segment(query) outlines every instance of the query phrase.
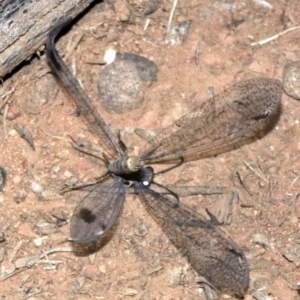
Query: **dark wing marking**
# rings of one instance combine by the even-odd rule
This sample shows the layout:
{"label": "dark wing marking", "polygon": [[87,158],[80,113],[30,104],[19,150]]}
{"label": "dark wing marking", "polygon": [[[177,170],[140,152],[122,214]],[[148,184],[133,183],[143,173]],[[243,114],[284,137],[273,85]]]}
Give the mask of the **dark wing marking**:
{"label": "dark wing marking", "polygon": [[46,52],[49,64],[52,70],[61,82],[76,104],[79,110],[85,117],[88,122],[88,126],[97,134],[101,140],[101,142],[110,155],[116,157],[118,153],[124,154],[124,152],[119,145],[111,131],[110,127],[105,122],[95,108],[91,100],[74,75],[70,71],[59,55],[55,47],[55,40],[60,31],[70,23],[72,19],[70,18],[66,18],[53,27],[49,33],[46,45]]}
{"label": "dark wing marking", "polygon": [[125,198],[125,187],[121,178],[119,177],[110,177],[109,179],[96,185],[82,200],[76,208],[70,222],[70,231],[72,240],[78,243],[88,243],[95,240],[107,232],[113,225],[117,219],[122,209]]}
{"label": "dark wing marking", "polygon": [[141,160],[147,163],[173,163],[182,159],[187,160],[191,160],[213,156],[230,150],[252,139],[263,129],[270,119],[277,112],[280,105],[282,90],[281,81],[267,78],[257,78],[241,82],[233,86],[210,99],[179,119],[148,142],[148,144],[142,149],[140,154]]}
{"label": "dark wing marking", "polygon": [[205,277],[208,282],[218,291],[230,293],[241,296],[244,294],[248,287],[249,281],[249,271],[247,261],[243,253],[236,243],[212,222],[183,204],[174,203],[174,201],[146,187],[139,183],[135,183],[135,190],[147,210],[160,226],[165,233],[172,242],[188,259],[199,275]]}

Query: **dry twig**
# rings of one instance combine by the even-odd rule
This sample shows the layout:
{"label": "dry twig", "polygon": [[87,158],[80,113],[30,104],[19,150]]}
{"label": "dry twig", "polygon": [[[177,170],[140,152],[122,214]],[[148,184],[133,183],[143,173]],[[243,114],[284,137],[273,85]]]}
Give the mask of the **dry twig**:
{"label": "dry twig", "polygon": [[297,27],[292,27],[275,35],[263,40],[249,44],[253,47],[254,46],[260,45],[263,45],[272,41],[287,33],[291,31],[293,31],[297,29],[300,29],[300,26],[295,26]]}

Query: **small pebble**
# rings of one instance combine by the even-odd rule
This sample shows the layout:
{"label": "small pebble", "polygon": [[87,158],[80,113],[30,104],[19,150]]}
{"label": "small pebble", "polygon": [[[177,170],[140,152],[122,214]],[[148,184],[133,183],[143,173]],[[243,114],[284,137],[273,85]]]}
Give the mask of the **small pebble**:
{"label": "small pebble", "polygon": [[103,264],[101,264],[98,269],[101,273],[106,274],[107,273],[106,266]]}
{"label": "small pebble", "polygon": [[256,291],[252,293],[253,298],[257,300],[273,300],[273,297],[272,296],[268,296],[261,293],[257,291]]}
{"label": "small pebble", "polygon": [[149,231],[148,230],[147,226],[143,223],[142,223],[138,224],[138,225],[134,232],[135,232],[136,235],[143,237],[147,235]]}
{"label": "small pebble", "polygon": [[11,121],[19,117],[21,114],[19,106],[15,105],[16,104],[11,104],[8,111],[7,115],[7,119]]}
{"label": "small pebble", "polygon": [[168,286],[172,287],[176,287],[176,286],[180,285],[181,282],[186,272],[186,268],[185,270],[184,267],[180,266],[176,266],[171,269],[168,270]]}
{"label": "small pebble", "polygon": [[167,41],[170,45],[180,45],[187,39],[191,22],[190,20],[186,20],[173,27],[172,28],[168,36]]}
{"label": "small pebble", "polygon": [[125,0],[118,0],[114,3],[114,7],[116,14],[117,19],[121,21],[122,22],[126,22],[129,20],[130,16],[130,10],[128,4],[129,3]]}
{"label": "small pebble", "polygon": [[21,176],[17,175],[13,177],[12,182],[15,184],[19,184],[20,183],[22,179]]}
{"label": "small pebble", "polygon": [[43,236],[52,234],[56,232],[57,232],[57,226],[54,224],[50,224],[47,223],[43,224],[37,224],[35,228],[34,233],[40,237]]}
{"label": "small pebble", "polygon": [[68,179],[72,177],[73,175],[74,177],[74,174],[68,170],[66,170],[63,174],[64,178]]}
{"label": "small pebble", "polygon": [[31,188],[33,192],[40,193],[43,191],[43,187],[38,183],[36,182],[32,182],[31,184]]}
{"label": "small pebble", "polygon": [[5,241],[6,240],[4,232],[0,232],[0,243]]}
{"label": "small pebble", "polygon": [[255,235],[254,233],[253,240],[255,243],[264,247],[269,246],[269,240],[267,236],[261,233],[256,233]]}
{"label": "small pebble", "polygon": [[116,52],[116,59],[120,60],[124,60],[129,62],[133,64],[137,69],[139,74],[140,79],[144,82],[153,82],[157,81],[158,68],[154,62],[142,56],[130,53],[122,53],[118,52],[117,54]]}
{"label": "small pebble", "polygon": [[294,263],[297,268],[299,268],[300,266],[300,247],[297,245],[293,245],[292,247],[286,248],[283,254],[284,257],[289,261]]}
{"label": "small pebble", "polygon": [[58,173],[60,170],[61,169],[60,166],[54,166],[52,169],[52,170],[54,173]]}
{"label": "small pebble", "polygon": [[108,48],[105,52],[103,60],[104,60],[104,61],[107,65],[113,63],[115,60],[117,52],[116,51],[114,48]]}
{"label": "small pebble", "polygon": [[20,111],[35,115],[41,113],[41,112],[46,104],[53,99],[53,95],[55,95],[58,89],[58,86],[55,77],[51,74],[47,74],[41,77],[38,77],[34,83],[29,85],[26,89],[26,93],[18,94],[16,92],[15,96],[18,100],[20,107]]}
{"label": "small pebble", "polygon": [[45,201],[45,199],[50,200],[54,200],[58,198],[57,191],[57,189],[53,188],[46,188],[41,191],[41,195],[44,199]]}
{"label": "small pebble", "polygon": [[[6,251],[5,247],[0,247],[0,261],[1,263],[4,259],[6,252]],[[1,292],[0,294],[0,300],[1,298]]]}
{"label": "small pebble", "polygon": [[59,151],[55,154],[56,157],[60,159],[64,159],[68,157],[69,157],[70,153],[71,152],[67,149],[63,149]]}
{"label": "small pebble", "polygon": [[44,240],[48,238],[49,237],[44,236],[42,237],[40,237],[33,240],[33,242],[36,247],[40,247],[43,243]]}
{"label": "small pebble", "polygon": [[143,104],[144,100],[144,92],[142,82],[139,76],[138,71],[134,65],[127,61],[117,60],[112,63],[106,66],[100,74],[99,77],[99,92],[100,104],[107,112],[121,114],[139,108]]}
{"label": "small pebble", "polygon": [[15,129],[12,129],[8,131],[8,135],[12,137],[14,137],[18,135],[18,134]]}
{"label": "small pebble", "polygon": [[128,0],[129,5],[131,10],[134,15],[140,16],[144,16],[149,15],[153,13],[162,5],[161,0]]}
{"label": "small pebble", "polygon": [[286,94],[295,99],[300,100],[300,61],[296,61],[290,63],[285,66],[283,73],[283,88]]}
{"label": "small pebble", "polygon": [[141,107],[144,102],[144,87],[143,82],[153,82],[157,80],[158,69],[154,62],[144,57],[129,53],[117,53],[112,49],[108,49],[105,54],[104,59],[107,63],[107,65],[99,75],[99,93],[100,103],[107,112],[120,114],[128,112]]}

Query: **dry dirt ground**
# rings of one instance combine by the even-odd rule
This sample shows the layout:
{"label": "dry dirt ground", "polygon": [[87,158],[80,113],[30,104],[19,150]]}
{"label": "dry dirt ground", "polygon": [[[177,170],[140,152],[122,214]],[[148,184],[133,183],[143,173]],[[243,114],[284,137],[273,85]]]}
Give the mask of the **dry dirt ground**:
{"label": "dry dirt ground", "polygon": [[[52,75],[46,62],[45,56],[42,52],[2,84],[1,93],[8,106],[6,121],[2,121],[0,163],[8,172],[7,188],[0,196],[0,228],[6,239],[0,243],[0,299],[204,299],[204,294],[197,284],[198,276],[147,213],[135,195],[128,195],[123,212],[106,245],[88,256],[84,249],[73,248],[69,240],[69,220],[81,196],[77,191],[61,196],[57,193],[64,183],[90,179],[101,174],[104,169],[100,162],[77,151],[70,146],[70,137],[101,146],[101,142],[87,130],[83,119],[74,114],[74,104],[61,89]],[[230,1],[179,1],[173,19],[173,26],[190,19],[191,25],[185,41],[178,45],[165,45],[166,27],[173,1],[158,1],[158,9],[150,15],[142,16],[143,10],[133,6],[135,17],[129,22],[119,20],[128,17],[121,1],[116,12],[111,4],[97,3],[79,19],[56,46],[93,100],[98,101],[97,82],[104,50],[111,45],[124,52],[137,53],[153,60],[159,68],[158,81],[146,89],[146,101],[140,109],[121,115],[101,112],[106,121],[115,129],[120,129],[123,141],[130,149],[139,150],[144,143],[132,130],[139,128],[155,131],[165,127],[209,97],[208,88],[213,86],[215,94],[241,80],[261,76],[281,79],[284,64],[300,58],[300,31],[296,30],[261,46],[250,46],[251,43],[267,38],[299,24],[300,1],[270,0],[271,8],[264,2],[234,0]],[[165,184],[223,186],[240,193],[240,201],[234,210],[231,224],[223,228],[244,251],[250,264],[251,282],[246,299],[264,299],[293,300],[300,299],[296,284],[300,281],[300,233],[299,229],[300,207],[300,128],[300,103],[283,94],[280,119],[273,130],[258,141],[217,157],[188,163],[160,177],[160,182]],[[180,200],[205,214],[204,207],[216,211],[223,196],[192,196]],[[13,130],[16,123],[25,125],[33,136],[35,151]],[[140,1],[128,1],[139,6]]]}

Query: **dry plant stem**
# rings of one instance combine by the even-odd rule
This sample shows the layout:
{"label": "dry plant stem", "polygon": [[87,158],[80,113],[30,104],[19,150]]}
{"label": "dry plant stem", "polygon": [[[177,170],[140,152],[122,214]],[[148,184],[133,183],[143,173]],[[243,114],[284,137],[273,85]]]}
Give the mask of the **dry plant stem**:
{"label": "dry plant stem", "polygon": [[6,121],[9,105],[9,99],[14,92],[15,92],[16,86],[16,84],[11,90],[7,92],[3,95],[0,97],[3,99],[5,98],[4,102],[1,108],[4,107],[3,120],[3,126],[4,140],[6,139],[7,135],[7,128]]}
{"label": "dry plant stem", "polygon": [[65,138],[61,136],[59,136],[53,135],[45,131],[44,129],[40,128],[41,131],[46,135],[54,139],[56,139],[64,141],[68,143],[70,143],[69,139]]}
{"label": "dry plant stem", "polygon": [[167,26],[167,30],[166,34],[165,43],[169,43],[169,39],[170,35],[172,22],[175,10],[178,3],[178,0],[174,0],[173,3],[171,11],[169,17]]}
{"label": "dry plant stem", "polygon": [[203,195],[226,194],[231,193],[227,188],[223,187],[202,186],[186,186],[170,185],[165,186],[177,194],[181,197],[186,197],[194,195],[199,195],[199,194]]}
{"label": "dry plant stem", "polygon": [[292,27],[286,30],[275,35],[263,40],[249,44],[252,46],[263,45],[272,41],[287,33],[295,30],[300,29],[300,26],[295,26],[297,27]]}
{"label": "dry plant stem", "polygon": [[9,105],[6,103],[4,107],[3,120],[3,127],[4,137],[4,141],[7,137],[7,127],[6,120],[8,111]]}
{"label": "dry plant stem", "polygon": [[21,247],[23,242],[21,241],[20,240],[14,248],[10,255],[9,260],[10,264],[14,258]]}
{"label": "dry plant stem", "polygon": [[72,40],[71,41],[68,45],[67,48],[66,53],[64,57],[65,60],[68,61],[70,57],[75,50],[78,46],[84,36],[84,35],[85,34],[81,33]]}
{"label": "dry plant stem", "polygon": [[199,42],[197,42],[197,44],[195,52],[195,59],[196,65],[199,70],[201,70],[201,68],[199,60],[199,51],[200,45],[199,47]]}
{"label": "dry plant stem", "polygon": [[26,264],[23,268],[15,270],[11,273],[5,276],[1,279],[0,278],[0,282],[4,281],[9,278],[19,273],[31,268],[35,265],[42,259],[46,257],[47,257],[47,255],[60,252],[74,252],[74,249],[71,247],[57,247],[59,248],[55,248],[48,250],[47,250],[43,253],[35,257],[30,260],[28,260]]}
{"label": "dry plant stem", "polygon": [[263,175],[258,172],[246,161],[244,161],[245,165],[258,176],[258,178],[262,179],[264,181],[269,184],[269,182]]}

